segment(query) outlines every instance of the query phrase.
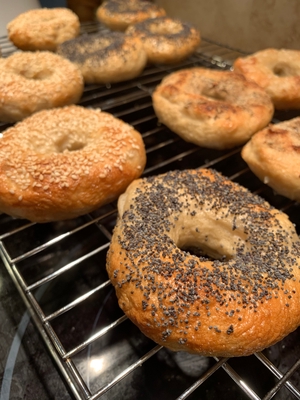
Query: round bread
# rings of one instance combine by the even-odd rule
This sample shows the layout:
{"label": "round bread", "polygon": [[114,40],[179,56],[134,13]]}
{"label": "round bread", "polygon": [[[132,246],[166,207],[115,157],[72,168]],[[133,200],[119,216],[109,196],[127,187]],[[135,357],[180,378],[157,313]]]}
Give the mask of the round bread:
{"label": "round bread", "polygon": [[145,152],[141,135],[129,125],[107,113],[78,106],[67,106],[67,107],[41,111],[35,114],[5,131],[0,141],[0,210],[12,216],[38,222],[46,222],[58,220],[70,219],[92,211],[106,203],[116,199],[118,195],[124,191],[130,182],[142,173],[145,163]]}
{"label": "round bread", "polygon": [[78,35],[80,31],[80,24],[78,16],[68,8],[42,8],[27,11],[19,15],[7,25],[8,36],[15,46],[23,50],[47,50],[52,51],[56,50],[57,45]]}
{"label": "round bread", "polygon": [[200,35],[199,31],[189,25],[178,20],[163,16],[161,17],[148,19],[131,26],[126,30],[126,34],[139,37],[143,41],[143,45],[147,55],[149,63],[166,63],[166,64],[179,62],[191,55],[198,47],[200,43]]}
{"label": "round bread", "polygon": [[8,57],[0,59],[0,120],[10,122],[18,121],[26,117],[39,110],[67,105],[78,102],[82,94],[84,87],[84,83],[82,75],[79,69],[69,61],[53,53],[45,51],[46,52],[21,52],[15,53]]}
{"label": "round bread", "polygon": [[[285,214],[275,209],[262,199],[235,183],[223,177],[214,170],[197,170],[175,171],[166,174],[134,181],[118,201],[119,217],[113,235],[107,258],[107,271],[116,292],[120,306],[125,313],[140,329],[147,336],[159,344],[175,351],[183,351],[218,357],[244,356],[261,350],[275,343],[297,328],[300,323],[299,303],[300,299],[300,241],[293,225]],[[199,257],[192,253],[191,248],[197,249]]]}
{"label": "round bread", "polygon": [[144,20],[148,18],[153,18],[165,15],[165,10],[162,8],[148,1],[140,0],[106,0],[100,5],[96,11],[96,15],[97,19],[105,25],[112,30],[125,31],[128,26]]}
{"label": "round bread", "polygon": [[275,124],[268,127],[255,134],[247,144],[242,149],[242,157],[246,162],[252,171],[266,184],[273,188],[276,192],[293,200],[300,201],[300,177],[299,173],[300,169],[300,116],[293,119]]}
{"label": "round bread", "polygon": [[140,39],[126,36],[120,32],[109,32],[107,33],[85,34],[75,39],[65,42],[59,46],[57,52],[78,66],[82,73],[86,83],[110,83],[123,81],[131,79],[139,75],[143,70],[147,62],[146,52],[144,51],[142,43]]}
{"label": "round bread", "polygon": [[185,140],[204,147],[219,149],[231,148],[245,143],[254,133],[263,128],[270,122],[274,111],[273,105],[268,95],[256,84],[248,81],[241,75],[229,71],[200,68],[196,67],[175,72],[164,78],[154,91],[152,98],[155,112],[160,121]]}
{"label": "round bread", "polygon": [[287,50],[267,49],[258,52],[246,57],[238,58],[234,63],[234,70],[242,74],[249,80],[255,82],[267,91],[271,98],[276,109],[296,109],[300,108],[300,51],[294,50]]}

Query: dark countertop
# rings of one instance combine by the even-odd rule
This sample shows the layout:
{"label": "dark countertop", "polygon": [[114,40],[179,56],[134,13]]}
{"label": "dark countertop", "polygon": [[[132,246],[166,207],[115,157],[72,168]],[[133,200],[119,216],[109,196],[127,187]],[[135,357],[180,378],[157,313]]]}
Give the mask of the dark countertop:
{"label": "dark countertop", "polygon": [[66,400],[71,398],[56,368],[53,364],[50,356],[47,351],[43,341],[36,329],[15,286],[2,262],[0,262],[0,319],[1,323],[0,328],[0,400],[16,399],[45,400],[51,399],[60,400]]}

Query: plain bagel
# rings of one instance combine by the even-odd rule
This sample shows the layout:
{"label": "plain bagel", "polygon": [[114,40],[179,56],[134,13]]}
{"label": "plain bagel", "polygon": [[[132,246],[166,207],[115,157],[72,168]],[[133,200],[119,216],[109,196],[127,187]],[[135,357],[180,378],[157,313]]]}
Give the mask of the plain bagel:
{"label": "plain bagel", "polygon": [[22,218],[37,222],[47,222],[57,220],[71,219],[89,212],[117,198],[126,188],[131,181],[140,176],[145,165],[145,151],[141,135],[131,126],[109,114],[95,109],[89,109],[78,106],[67,106],[67,107],[41,111],[35,114],[3,132],[3,136],[0,140],[0,210],[15,217]]}
{"label": "plain bagel", "polygon": [[[128,317],[138,326],[143,333],[157,343],[175,351],[184,351],[210,356],[244,356],[261,350],[275,343],[297,328],[300,323],[300,241],[293,225],[285,214],[271,206],[261,198],[211,170],[196,170],[174,171],[161,175],[137,180],[132,183],[118,201],[119,217],[113,235],[107,259],[107,270],[117,295],[120,306]],[[196,247],[199,257],[190,253]]]}
{"label": "plain bagel", "polygon": [[271,98],[276,109],[300,109],[300,51],[283,49],[270,49],[266,49],[245,57],[239,57],[234,63],[234,70],[243,74],[247,79],[256,83],[267,91]]}
{"label": "plain bagel", "polygon": [[276,192],[293,200],[300,201],[300,177],[299,173],[300,169],[300,116],[293,119],[270,125],[264,129],[256,133],[251,139],[243,148],[241,153],[242,157],[248,165],[251,170],[258,176],[260,180],[272,188]]}
{"label": "plain bagel", "polygon": [[245,143],[253,134],[267,125],[273,116],[274,108],[270,98],[263,89],[254,83],[247,81],[242,75],[229,71],[196,67],[177,71],[165,77],[155,89],[152,96],[154,110],[159,120],[174,132],[188,142],[191,142],[203,147],[219,149],[231,148]]}

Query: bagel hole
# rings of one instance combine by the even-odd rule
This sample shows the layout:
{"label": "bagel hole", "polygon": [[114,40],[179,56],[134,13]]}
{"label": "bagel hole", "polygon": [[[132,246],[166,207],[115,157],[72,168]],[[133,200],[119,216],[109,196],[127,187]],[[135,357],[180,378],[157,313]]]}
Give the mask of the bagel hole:
{"label": "bagel hole", "polygon": [[77,140],[69,140],[71,139],[67,137],[63,137],[56,141],[55,145],[57,153],[62,153],[66,151],[72,152],[81,150],[82,149],[85,147],[85,143],[82,142]]}
{"label": "bagel hole", "polygon": [[160,35],[164,36],[167,35],[173,35],[178,33],[181,32],[182,28],[183,27],[179,24],[170,22],[168,25],[160,24],[162,25],[156,24],[151,25],[150,30],[151,34]]}
{"label": "bagel hole", "polygon": [[202,225],[201,229],[196,226],[196,228],[193,220],[185,221],[184,225],[184,229],[181,229],[179,235],[177,236],[176,243],[177,247],[184,251],[203,259],[212,261],[215,260],[227,261],[234,258],[236,254],[235,251],[235,247],[232,243],[232,236],[230,231],[229,231],[226,223],[222,225],[219,221],[212,221],[209,217],[208,219],[202,218],[201,221]]}
{"label": "bagel hole", "polygon": [[219,253],[218,251],[207,246],[195,244],[186,244],[178,247],[180,248],[180,249],[202,259],[205,259],[209,261],[220,260],[225,261],[223,260],[228,260],[233,257]]}
{"label": "bagel hole", "polygon": [[202,91],[202,95],[216,101],[225,101],[227,96],[227,93],[221,92],[223,91],[218,91],[214,88],[207,88],[203,90]]}
{"label": "bagel hole", "polygon": [[274,74],[279,77],[284,77],[293,76],[297,75],[296,71],[289,65],[285,63],[279,63],[274,66],[273,71]]}
{"label": "bagel hole", "polygon": [[113,39],[109,38],[101,37],[97,39],[99,40],[97,40],[89,42],[88,41],[82,49],[78,48],[79,53],[84,54],[82,55],[88,54],[92,54],[96,52],[98,52],[107,48],[111,45],[113,44]]}
{"label": "bagel hole", "polygon": [[50,70],[49,69],[37,70],[34,68],[28,68],[28,69],[20,71],[18,71],[18,74],[29,80],[43,80],[47,79],[51,76],[53,72]]}

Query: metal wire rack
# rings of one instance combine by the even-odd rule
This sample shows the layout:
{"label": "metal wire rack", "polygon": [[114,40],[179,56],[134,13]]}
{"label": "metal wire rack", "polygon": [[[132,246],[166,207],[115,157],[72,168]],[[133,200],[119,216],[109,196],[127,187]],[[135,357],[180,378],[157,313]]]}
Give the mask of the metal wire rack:
{"label": "metal wire rack", "polygon": [[[34,224],[27,221],[14,219],[4,214],[0,215],[0,253],[3,261],[34,321],[72,396],[76,399],[167,399],[232,398],[258,400],[277,399],[300,399],[300,380],[298,368],[300,364],[299,331],[294,332],[280,343],[265,351],[246,358],[218,359],[171,352],[147,339],[121,312],[105,270],[105,259],[117,213],[115,202],[88,215],[69,221],[44,224]],[[143,135],[148,159],[144,176],[162,173],[172,169],[212,167],[259,194],[276,207],[285,211],[296,225],[300,227],[300,216],[298,204],[275,194],[252,174],[241,158],[239,148],[228,151],[221,151],[205,149],[186,143],[158,122],[152,108],[151,95],[153,89],[165,75],[177,69],[194,66],[229,69],[240,52],[203,40],[198,52],[180,65],[148,67],[140,77],[134,80],[108,86],[90,85],[85,88],[80,104],[86,107],[98,107],[133,125]],[[0,46],[5,57],[16,50],[6,38],[0,38]],[[275,121],[291,118],[291,113],[275,114]],[[82,29],[87,32],[98,30],[99,26],[86,24]],[[0,123],[1,132],[11,125]]]}

